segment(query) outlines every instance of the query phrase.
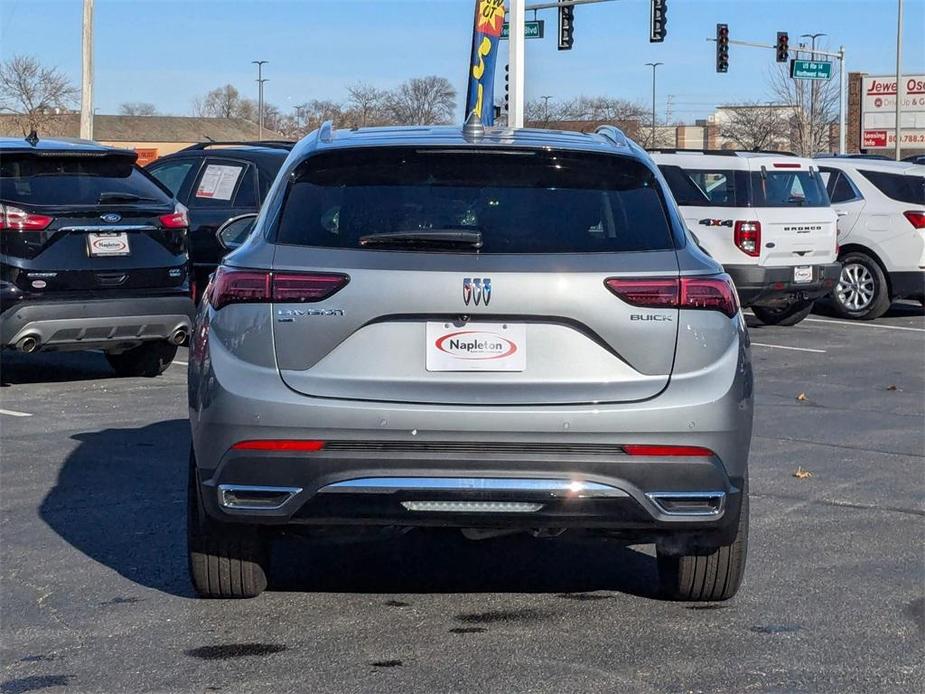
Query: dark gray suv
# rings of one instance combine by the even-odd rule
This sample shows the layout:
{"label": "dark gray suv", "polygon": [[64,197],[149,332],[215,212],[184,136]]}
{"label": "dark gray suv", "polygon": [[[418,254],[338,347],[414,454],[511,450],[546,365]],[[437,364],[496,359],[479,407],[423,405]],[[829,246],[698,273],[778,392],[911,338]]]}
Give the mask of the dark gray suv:
{"label": "dark gray suv", "polygon": [[[333,526],[456,527],[474,535],[520,530],[542,535],[579,530],[657,546],[659,574],[667,597],[714,601],[734,596],[743,575],[747,540],[747,465],[752,423],[752,381],[747,334],[731,279],[691,241],[664,181],[646,153],[611,126],[592,134],[481,128],[385,128],[335,132],[327,123],[295,146],[242,246],[226,257],[209,286],[192,339],[189,390],[193,443],[189,476],[189,548],[192,579],[201,596],[252,597],[266,588],[272,533],[284,528],[308,532]],[[235,244],[252,220],[238,219],[219,231],[227,247]]]}

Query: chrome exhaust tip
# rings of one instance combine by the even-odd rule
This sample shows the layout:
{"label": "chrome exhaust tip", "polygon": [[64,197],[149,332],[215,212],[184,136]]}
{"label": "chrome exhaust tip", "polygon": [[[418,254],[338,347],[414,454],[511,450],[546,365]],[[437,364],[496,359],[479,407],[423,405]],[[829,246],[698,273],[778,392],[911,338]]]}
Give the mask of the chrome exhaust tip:
{"label": "chrome exhaust tip", "polygon": [[23,353],[31,353],[37,350],[39,346],[39,341],[37,337],[30,335],[22,338],[17,342],[16,348]]}
{"label": "chrome exhaust tip", "polygon": [[179,346],[183,344],[186,340],[188,336],[188,332],[185,328],[181,328],[176,330],[173,334],[170,339],[172,343]]}
{"label": "chrome exhaust tip", "polygon": [[671,516],[718,516],[724,511],[726,495],[723,491],[709,491],[707,492],[655,492],[647,493],[646,496],[661,513]]}
{"label": "chrome exhaust tip", "polygon": [[222,507],[235,510],[278,510],[296,495],[301,492],[302,488],[288,487],[237,485],[223,484],[218,487],[219,502]]}

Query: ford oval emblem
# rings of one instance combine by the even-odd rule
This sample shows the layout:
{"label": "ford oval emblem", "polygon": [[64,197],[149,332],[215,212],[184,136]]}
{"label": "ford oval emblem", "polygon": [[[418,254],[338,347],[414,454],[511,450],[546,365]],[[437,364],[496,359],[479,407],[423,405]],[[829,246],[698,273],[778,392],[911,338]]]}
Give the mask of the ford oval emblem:
{"label": "ford oval emblem", "polygon": [[122,220],[122,215],[115,213],[108,213],[100,216],[101,220],[107,223],[116,223]]}

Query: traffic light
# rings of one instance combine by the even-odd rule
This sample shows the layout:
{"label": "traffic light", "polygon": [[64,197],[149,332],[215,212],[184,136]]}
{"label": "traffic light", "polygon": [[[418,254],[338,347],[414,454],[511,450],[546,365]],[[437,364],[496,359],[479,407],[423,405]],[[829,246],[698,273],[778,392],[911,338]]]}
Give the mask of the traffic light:
{"label": "traffic light", "polygon": [[787,32],[777,32],[776,51],[776,62],[787,62],[789,58],[789,36]]}
{"label": "traffic light", "polygon": [[728,72],[729,58],[729,30],[727,24],[718,23],[716,26],[716,72],[720,73],[724,73]]}
{"label": "traffic light", "polygon": [[668,4],[667,0],[650,0],[650,33],[649,42],[663,42],[667,33],[667,14]]}
{"label": "traffic light", "polygon": [[573,37],[574,5],[560,5],[558,9],[559,29],[558,40],[558,50],[571,50],[573,43]]}
{"label": "traffic light", "polygon": [[510,79],[509,70],[509,64],[505,64],[504,72],[504,105],[503,109],[505,113],[509,113],[509,77]]}

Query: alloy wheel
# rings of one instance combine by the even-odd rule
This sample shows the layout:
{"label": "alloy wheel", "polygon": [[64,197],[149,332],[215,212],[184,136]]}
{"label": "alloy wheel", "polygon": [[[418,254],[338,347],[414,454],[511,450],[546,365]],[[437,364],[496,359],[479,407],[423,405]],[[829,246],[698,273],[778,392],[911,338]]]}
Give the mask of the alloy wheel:
{"label": "alloy wheel", "polygon": [[864,265],[857,263],[850,263],[843,266],[838,284],[836,288],[836,295],[839,302],[850,311],[860,311],[866,309],[873,300],[875,292],[875,283],[872,273]]}

